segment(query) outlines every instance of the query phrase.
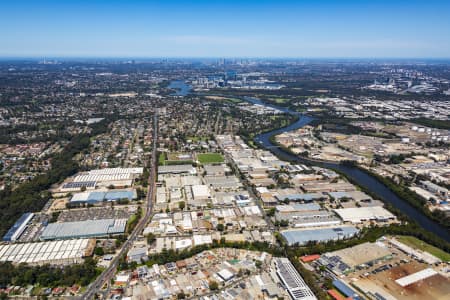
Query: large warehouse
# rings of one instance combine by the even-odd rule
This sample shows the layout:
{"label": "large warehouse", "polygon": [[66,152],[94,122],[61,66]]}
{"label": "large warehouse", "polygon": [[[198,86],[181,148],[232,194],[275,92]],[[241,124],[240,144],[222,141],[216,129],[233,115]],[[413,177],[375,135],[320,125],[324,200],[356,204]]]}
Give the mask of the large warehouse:
{"label": "large warehouse", "polygon": [[41,240],[66,239],[79,238],[102,237],[115,234],[120,234],[124,233],[127,222],[127,219],[102,219],[98,220],[90,220],[74,222],[56,223],[50,223],[44,230],[41,235]]}
{"label": "large warehouse", "polygon": [[195,175],[197,172],[195,168],[191,165],[190,164],[186,164],[184,165],[171,165],[159,166],[158,169],[158,174],[186,174]]}
{"label": "large warehouse", "polygon": [[35,214],[31,213],[26,213],[21,216],[9,230],[5,235],[3,238],[4,241],[9,241],[7,242],[15,241],[20,237],[27,227],[28,223],[31,221]]}
{"label": "large warehouse", "polygon": [[353,236],[359,232],[359,230],[352,226],[340,226],[338,227],[309,229],[289,230],[281,232],[283,236],[287,241],[290,246],[297,243],[302,246],[310,241],[324,242],[334,240],[349,238]]}
{"label": "large warehouse", "polygon": [[98,169],[85,172],[76,176],[73,181],[74,183],[83,182],[95,182],[100,185],[130,186],[132,185],[133,180],[140,176],[143,172],[143,168],[107,168],[105,169]]}
{"label": "large warehouse", "polygon": [[369,221],[371,220],[379,222],[385,222],[389,220],[394,220],[395,216],[384,208],[380,206],[374,206],[372,207],[359,207],[351,208],[335,209],[334,211],[341,217],[344,222],[356,223],[360,223],[365,221]]}
{"label": "large warehouse", "polygon": [[318,300],[303,279],[289,260],[289,259],[282,257],[279,258],[274,258],[274,262],[276,270],[276,274],[283,283],[292,299],[297,300]]}
{"label": "large warehouse", "polygon": [[77,193],[73,195],[70,201],[72,203],[88,203],[93,204],[104,201],[115,201],[123,199],[132,200],[137,198],[136,190],[133,189],[129,190],[121,190],[99,191],[93,191]]}
{"label": "large warehouse", "polygon": [[10,261],[14,263],[43,264],[62,264],[81,263],[83,257],[90,256],[95,246],[95,240],[83,239],[79,239],[77,240],[53,241],[30,243],[25,243],[5,245],[0,245],[0,261]]}

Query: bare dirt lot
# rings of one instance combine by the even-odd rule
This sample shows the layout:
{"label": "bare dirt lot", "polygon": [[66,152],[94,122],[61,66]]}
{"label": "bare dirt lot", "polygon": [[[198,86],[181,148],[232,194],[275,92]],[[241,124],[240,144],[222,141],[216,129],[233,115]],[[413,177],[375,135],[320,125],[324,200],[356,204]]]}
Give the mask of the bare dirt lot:
{"label": "bare dirt lot", "polygon": [[427,268],[427,265],[416,262],[411,262],[376,274],[368,276],[369,280],[381,287],[398,299],[412,300],[435,299],[449,299],[450,295],[450,280],[449,280],[441,275],[435,275],[424,280],[419,281],[403,288],[395,282],[395,280]]}

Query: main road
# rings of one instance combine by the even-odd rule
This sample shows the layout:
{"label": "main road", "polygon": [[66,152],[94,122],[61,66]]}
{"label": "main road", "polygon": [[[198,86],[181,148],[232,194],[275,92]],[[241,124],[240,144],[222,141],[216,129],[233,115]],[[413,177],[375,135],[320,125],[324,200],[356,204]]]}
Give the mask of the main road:
{"label": "main road", "polygon": [[130,249],[133,244],[146,224],[149,222],[153,212],[153,205],[155,197],[156,181],[157,153],[158,123],[158,116],[156,111],[153,120],[153,144],[151,158],[149,167],[150,169],[150,174],[148,180],[148,191],[146,199],[146,206],[144,218],[141,218],[139,222],[123,245],[121,249],[111,262],[110,266],[99,275],[94,282],[90,284],[85,292],[81,297],[81,299],[88,300],[93,299],[96,293],[98,293],[103,285],[111,280],[115,275],[119,261]]}

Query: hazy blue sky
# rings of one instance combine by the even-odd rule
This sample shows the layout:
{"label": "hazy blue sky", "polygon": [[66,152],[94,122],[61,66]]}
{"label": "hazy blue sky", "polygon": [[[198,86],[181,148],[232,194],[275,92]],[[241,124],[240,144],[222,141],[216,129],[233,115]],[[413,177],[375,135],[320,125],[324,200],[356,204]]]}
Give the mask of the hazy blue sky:
{"label": "hazy blue sky", "polygon": [[185,57],[351,57],[450,57],[450,1],[423,0],[357,1],[338,0],[334,1],[307,0],[289,1],[235,1],[231,0],[213,1],[132,1],[61,0],[57,1],[38,0],[32,1],[10,0],[0,0],[0,56],[58,56]]}

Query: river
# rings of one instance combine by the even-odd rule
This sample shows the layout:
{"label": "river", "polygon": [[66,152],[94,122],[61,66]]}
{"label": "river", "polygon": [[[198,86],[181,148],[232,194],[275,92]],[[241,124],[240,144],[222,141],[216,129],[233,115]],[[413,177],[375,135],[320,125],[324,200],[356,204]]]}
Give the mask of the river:
{"label": "river", "polygon": [[255,141],[263,147],[276,155],[281,159],[303,163],[310,163],[324,167],[340,171],[350,178],[359,185],[363,187],[379,197],[378,198],[390,204],[418,223],[424,229],[435,234],[450,243],[450,232],[445,228],[427,217],[419,210],[412,206],[407,202],[400,198],[393,192],[378,180],[366,172],[358,168],[337,163],[331,162],[314,162],[306,158],[302,158],[292,154],[273,144],[269,139],[272,135],[294,130],[302,127],[313,121],[312,117],[292,111],[287,108],[266,104],[257,98],[247,97],[242,98],[251,103],[264,105],[281,110],[284,112],[296,115],[300,118],[297,121],[284,128],[278,129],[256,136]]}
{"label": "river", "polygon": [[175,92],[170,95],[172,96],[187,96],[190,92],[192,88],[193,87],[185,82],[186,81],[180,80],[174,80],[169,83],[168,88],[176,90],[175,91]]}

